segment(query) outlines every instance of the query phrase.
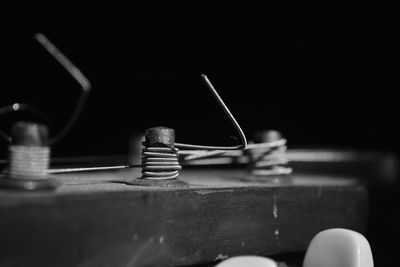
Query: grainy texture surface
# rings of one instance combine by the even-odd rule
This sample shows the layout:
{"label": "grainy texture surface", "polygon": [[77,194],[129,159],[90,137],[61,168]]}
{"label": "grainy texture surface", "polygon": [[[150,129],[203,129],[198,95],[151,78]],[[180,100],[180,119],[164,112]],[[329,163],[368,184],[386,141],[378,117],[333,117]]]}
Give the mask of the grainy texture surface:
{"label": "grainy texture surface", "polygon": [[0,191],[0,266],[181,266],[214,262],[230,256],[246,254],[271,255],[305,250],[312,237],[321,230],[334,227],[343,227],[363,232],[366,214],[367,198],[365,187],[350,179],[316,176],[294,176],[291,182],[279,185],[244,181],[246,174],[239,170],[208,171],[204,170],[182,172],[181,178],[190,184],[190,188],[156,188],[127,185],[123,183],[140,175],[136,170],[62,175],[55,177],[64,183],[57,191],[31,193]]}

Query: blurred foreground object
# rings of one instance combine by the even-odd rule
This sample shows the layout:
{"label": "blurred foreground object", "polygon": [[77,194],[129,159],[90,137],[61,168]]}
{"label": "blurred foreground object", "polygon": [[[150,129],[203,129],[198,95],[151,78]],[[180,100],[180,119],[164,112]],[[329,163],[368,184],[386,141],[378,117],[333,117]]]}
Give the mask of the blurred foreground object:
{"label": "blurred foreground object", "polygon": [[368,241],[361,233],[346,229],[330,229],[321,232],[313,238],[307,250],[303,265],[303,267],[374,267],[372,252]]}
{"label": "blurred foreground object", "polygon": [[[362,234],[348,229],[335,228],[322,231],[314,236],[307,250],[302,267],[374,267],[372,252],[368,241]],[[283,262],[278,262],[266,257],[250,255],[242,255],[229,258],[216,265],[216,267],[245,267],[249,266],[256,267],[267,267],[290,266]]]}
{"label": "blurred foreground object", "polygon": [[228,259],[216,265],[216,267],[244,267],[248,266],[255,267],[278,267],[278,266],[274,260],[265,257],[255,256],[237,256]]}
{"label": "blurred foreground object", "polygon": [[0,187],[18,190],[45,190],[54,189],[58,186],[57,182],[49,177],[48,173],[50,158],[50,147],[46,145],[48,133],[47,127],[41,124],[26,122],[18,122],[13,125],[11,143],[8,148],[9,152],[9,163],[7,175],[3,176],[0,176]]}

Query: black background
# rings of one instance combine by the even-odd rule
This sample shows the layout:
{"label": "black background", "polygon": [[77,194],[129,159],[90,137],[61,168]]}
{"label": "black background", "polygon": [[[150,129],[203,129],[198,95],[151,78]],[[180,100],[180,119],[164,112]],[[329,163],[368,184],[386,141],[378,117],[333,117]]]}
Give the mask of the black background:
{"label": "black background", "polygon": [[[190,12],[180,16],[167,13],[115,12],[101,13],[59,15],[55,11],[47,16],[29,17],[18,24],[9,21],[2,38],[2,80],[0,104],[4,106],[16,102],[28,102],[45,111],[54,120],[49,124],[53,135],[59,131],[71,113],[80,91],[78,84],[33,40],[33,33],[40,32],[46,34],[87,76],[94,87],[82,115],[73,131],[53,149],[53,155],[92,155],[125,153],[129,135],[152,126],[165,125],[176,129],[177,140],[181,142],[209,144],[233,144],[233,130],[200,78],[201,73],[207,74],[250,139],[257,129],[278,129],[288,138],[290,146],[333,146],[394,151],[399,151],[398,132],[395,66],[397,61],[395,37],[396,29],[390,17],[372,15],[360,16],[356,14],[338,15],[289,15],[272,19],[265,15],[242,16],[234,15],[222,17],[205,13],[200,16],[192,16]],[[11,123],[17,119],[35,119],[31,114],[20,113],[0,117],[2,129],[8,131]]]}
{"label": "black background", "polygon": [[[3,23],[1,58],[0,106],[4,106],[17,102],[31,103],[45,112],[52,118],[50,129],[53,134],[60,130],[70,114],[80,93],[79,87],[71,78],[33,39],[33,33],[41,32],[48,36],[88,77],[93,86],[88,102],[77,124],[68,136],[53,147],[52,153],[56,156],[100,155],[123,154],[127,152],[130,134],[143,132],[148,127],[163,125],[176,129],[177,141],[211,145],[234,144],[233,129],[200,79],[200,74],[207,74],[250,139],[255,131],[261,129],[278,129],[288,138],[289,148],[302,147],[332,147],[399,152],[398,99],[398,60],[397,43],[398,28],[392,15],[387,11],[379,12],[373,8],[367,12],[357,9],[345,13],[322,11],[305,13],[301,10],[289,14],[282,12],[271,17],[272,9],[267,12],[233,13],[227,9],[210,14],[212,6],[208,6],[197,15],[196,9],[177,11],[131,8],[124,10],[105,10],[100,13],[93,9],[82,11],[76,5],[68,15],[58,13],[65,8],[61,5],[54,11],[39,15],[34,12],[14,15]],[[396,231],[398,193],[397,189],[372,189],[372,223],[368,231],[377,264],[387,264],[395,257]],[[13,121],[21,119],[38,119],[29,113],[19,113],[0,116],[0,128],[8,132]],[[1,154],[5,156],[6,142],[0,142]]]}

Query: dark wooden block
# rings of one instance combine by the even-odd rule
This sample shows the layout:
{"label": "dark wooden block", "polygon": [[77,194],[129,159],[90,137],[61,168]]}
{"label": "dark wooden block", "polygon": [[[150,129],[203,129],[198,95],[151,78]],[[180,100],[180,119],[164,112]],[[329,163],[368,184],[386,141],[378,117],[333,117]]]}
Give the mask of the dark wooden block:
{"label": "dark wooden block", "polygon": [[123,183],[140,175],[138,170],[122,171],[60,175],[56,177],[65,184],[55,191],[30,193],[0,190],[0,266],[179,266],[208,263],[230,256],[246,254],[271,255],[305,250],[312,237],[321,230],[336,227],[343,227],[362,232],[365,226],[367,210],[367,188],[353,180],[330,176],[293,176],[292,183],[273,184],[244,181],[246,173],[240,170],[191,170],[182,172],[180,178],[190,184],[190,188],[160,188],[131,186]]}

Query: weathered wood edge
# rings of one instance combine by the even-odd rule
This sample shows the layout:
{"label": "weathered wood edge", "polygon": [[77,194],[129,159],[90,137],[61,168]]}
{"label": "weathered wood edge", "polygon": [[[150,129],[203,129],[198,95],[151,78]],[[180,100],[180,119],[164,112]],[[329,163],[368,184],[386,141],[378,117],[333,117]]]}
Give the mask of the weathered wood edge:
{"label": "weathered wood edge", "polygon": [[341,227],[357,230],[362,232],[365,226],[367,210],[367,189],[361,185],[335,186],[315,186],[296,187],[256,187],[238,188],[178,190],[104,192],[93,194],[83,194],[73,197],[66,195],[53,195],[38,197],[33,203],[25,200],[0,205],[0,266],[170,266],[194,264],[209,262],[229,256],[244,254],[268,255],[287,252],[304,250],[313,236],[320,231],[328,228]]}

